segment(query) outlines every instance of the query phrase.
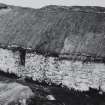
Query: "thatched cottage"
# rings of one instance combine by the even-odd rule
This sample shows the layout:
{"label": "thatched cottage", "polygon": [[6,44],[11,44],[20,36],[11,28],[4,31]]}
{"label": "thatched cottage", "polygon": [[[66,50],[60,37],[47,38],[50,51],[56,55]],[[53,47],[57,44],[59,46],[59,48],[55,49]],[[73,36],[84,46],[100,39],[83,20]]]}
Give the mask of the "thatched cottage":
{"label": "thatched cottage", "polygon": [[67,87],[82,90],[88,90],[89,87],[96,88],[101,88],[104,92],[105,90],[105,34],[105,7],[94,7],[88,6],[90,7],[76,6],[69,7],[61,6],[47,6],[39,9],[25,8],[10,6],[2,4],[0,6],[0,70],[7,72],[12,72],[20,76],[27,76],[31,77],[35,80],[41,81],[44,80],[49,83],[51,82],[59,84],[66,85]]}

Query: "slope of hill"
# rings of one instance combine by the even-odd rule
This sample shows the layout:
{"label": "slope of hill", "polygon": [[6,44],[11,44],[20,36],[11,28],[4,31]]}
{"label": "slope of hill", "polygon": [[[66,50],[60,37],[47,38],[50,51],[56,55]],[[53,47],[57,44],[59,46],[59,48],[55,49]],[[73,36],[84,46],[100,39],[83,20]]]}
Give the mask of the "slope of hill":
{"label": "slope of hill", "polygon": [[87,55],[96,57],[98,56],[105,57],[105,8],[103,7],[93,7],[89,6],[85,7],[79,6],[66,7],[62,6],[52,6],[52,5],[44,7],[39,9],[25,8],[10,6],[7,5],[7,8],[2,7],[0,11],[0,45],[5,47],[10,46],[17,46],[22,47],[26,49],[30,48],[32,50],[36,50],[37,52],[51,54],[55,54],[59,55],[62,54],[71,55],[73,52],[74,56],[76,55]]}

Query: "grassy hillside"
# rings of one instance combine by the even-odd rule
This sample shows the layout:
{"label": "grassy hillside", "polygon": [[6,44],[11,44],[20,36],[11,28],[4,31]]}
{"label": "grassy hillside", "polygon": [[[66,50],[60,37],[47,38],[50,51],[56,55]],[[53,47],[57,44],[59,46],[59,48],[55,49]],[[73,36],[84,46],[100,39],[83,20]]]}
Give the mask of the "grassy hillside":
{"label": "grassy hillside", "polygon": [[[93,56],[94,58],[98,56],[101,57],[105,57],[105,45],[104,47],[105,41],[105,8],[103,7],[94,7],[86,6],[88,7],[76,6],[71,7],[57,6],[48,6],[38,9],[24,8],[11,6],[7,6],[7,8],[3,8],[3,6],[0,10],[0,42],[1,46],[17,46],[25,48],[29,48],[41,53],[41,52],[49,54],[54,54],[58,55],[62,54],[69,55],[68,57],[72,57],[72,58],[78,55],[78,54],[82,56],[83,55]],[[75,55],[71,56],[72,52]]]}

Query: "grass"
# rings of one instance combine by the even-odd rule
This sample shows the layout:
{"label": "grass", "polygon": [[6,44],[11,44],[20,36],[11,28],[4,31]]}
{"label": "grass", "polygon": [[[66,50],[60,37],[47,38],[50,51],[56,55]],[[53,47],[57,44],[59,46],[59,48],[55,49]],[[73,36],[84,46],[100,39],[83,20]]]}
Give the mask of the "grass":
{"label": "grass", "polygon": [[[100,90],[95,89],[91,88],[90,87],[89,91],[84,91],[84,92],[73,90],[75,89],[71,89],[71,90],[66,87],[62,87],[52,83],[51,85],[50,85],[43,81],[44,82],[33,81],[32,78],[26,78],[23,80],[16,78],[18,77],[12,74],[6,73],[0,71],[0,81],[17,82],[30,87],[34,93],[34,97],[30,98],[27,102],[27,105],[105,105],[105,93],[99,94]],[[52,95],[54,96],[56,100],[55,101],[51,101],[47,100],[46,96],[48,95]]]}
{"label": "grass", "polygon": [[[34,50],[38,53],[42,53],[45,55],[59,56],[59,54],[65,54],[65,53],[69,55],[73,53],[81,53],[81,55],[81,56],[77,58],[83,60],[84,58],[82,54],[90,55],[88,56],[94,55],[98,56],[105,57],[104,49],[105,39],[104,41],[105,25],[105,18],[104,20],[105,14],[101,11],[105,11],[105,8],[101,7],[84,6],[75,6],[71,7],[57,6],[47,6],[40,9],[31,9],[12,6],[8,6],[6,7],[10,8],[5,10],[5,14],[1,12],[0,15],[0,47],[9,48],[13,49],[12,48],[11,44],[17,48],[16,45],[17,46],[22,48]],[[94,58],[93,61],[101,62],[105,62],[103,59],[100,59]],[[5,5],[2,4],[0,7],[5,9]],[[74,55],[69,57],[73,59],[73,58],[78,55]],[[88,60],[92,58],[88,57],[87,57]]]}
{"label": "grass", "polygon": [[[105,103],[105,95],[104,91],[102,94],[99,94],[100,90],[95,89],[91,88],[90,87],[89,91],[83,91],[85,92],[77,91],[73,90],[75,89],[71,89],[71,90],[66,87],[62,87],[52,83],[50,86],[45,82],[44,81],[40,83],[37,81],[33,81],[32,78],[27,78],[24,80],[28,83],[32,85],[28,85],[34,92],[35,94],[36,92],[36,85],[35,87],[36,83],[39,87],[37,90],[38,94],[40,94],[39,96],[41,95],[42,97],[34,96],[34,97],[29,100],[31,100],[29,104],[30,105],[104,105]],[[48,95],[46,94],[51,94],[57,99],[54,101],[50,101],[46,100],[46,98],[44,96]],[[43,89],[48,88],[45,90],[51,90],[48,92]]]}

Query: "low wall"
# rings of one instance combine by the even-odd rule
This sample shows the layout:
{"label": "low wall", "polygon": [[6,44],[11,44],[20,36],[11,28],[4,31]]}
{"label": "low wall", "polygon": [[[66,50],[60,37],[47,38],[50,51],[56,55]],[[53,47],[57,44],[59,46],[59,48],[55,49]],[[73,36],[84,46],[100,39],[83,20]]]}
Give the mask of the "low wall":
{"label": "low wall", "polygon": [[99,87],[100,86],[102,90],[104,90],[105,92],[105,65],[101,63],[83,63],[79,61],[72,62],[74,61],[60,60],[60,61],[55,58],[51,57],[46,58],[40,55],[38,55],[34,53],[35,54],[26,54],[26,61],[25,74],[27,74],[29,76],[33,77],[34,80],[43,80],[43,79],[47,81],[47,82],[51,82],[59,84],[62,83],[64,85],[65,85],[70,88],[74,88],[82,91],[83,89],[84,91],[89,89],[89,87],[96,88],[98,89]]}
{"label": "low wall", "polygon": [[18,51],[13,53],[11,50],[4,49],[0,48],[0,70],[1,70],[5,72],[13,73],[18,74],[18,70],[20,59],[19,52]]}
{"label": "low wall", "polygon": [[37,55],[36,53],[27,53],[26,55],[25,66],[23,66],[19,64],[20,60],[20,55],[18,51],[16,52],[12,52],[11,50],[1,49],[0,50],[0,69],[6,72],[12,72],[18,75],[19,76],[27,76],[31,77],[35,80],[41,81],[44,80],[47,82],[51,83],[52,82],[58,84],[62,84],[68,87],[68,88],[72,88],[77,89],[83,91],[90,89],[88,88],[90,87],[99,89],[99,85],[104,92],[105,90],[105,65],[101,63],[83,63],[79,61],[75,61],[63,60],[58,60],[57,58],[51,57],[45,57],[41,55]]}

